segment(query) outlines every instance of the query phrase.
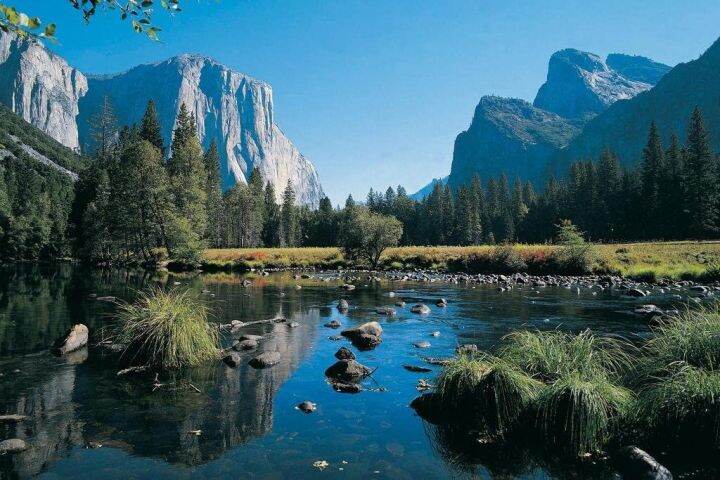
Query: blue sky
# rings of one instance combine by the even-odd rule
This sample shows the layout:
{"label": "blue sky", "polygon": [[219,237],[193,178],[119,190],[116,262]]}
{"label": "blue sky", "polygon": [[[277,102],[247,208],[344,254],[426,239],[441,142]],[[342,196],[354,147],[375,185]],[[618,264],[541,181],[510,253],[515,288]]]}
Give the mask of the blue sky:
{"label": "blue sky", "polygon": [[495,94],[532,100],[545,75],[548,58],[556,50],[571,47],[604,55],[615,52],[645,55],[671,65],[698,57],[720,34],[720,9],[716,0],[605,0],[601,2],[546,0],[443,0],[184,0],[184,12],[171,18],[159,11],[155,18],[163,30],[161,43],[154,43],[136,34],[112,12],[101,12],[87,27],[66,0],[15,0],[16,7],[57,23],[60,44],[51,47],[85,73],[110,73],[182,53],[196,53],[211,56],[230,67],[269,82],[274,88],[276,121],[302,152],[316,163],[325,190],[334,203],[341,203],[350,192],[356,198],[364,198],[369,188],[382,189],[402,183],[410,192],[449,172],[455,136],[469,125],[475,105],[483,94]]}

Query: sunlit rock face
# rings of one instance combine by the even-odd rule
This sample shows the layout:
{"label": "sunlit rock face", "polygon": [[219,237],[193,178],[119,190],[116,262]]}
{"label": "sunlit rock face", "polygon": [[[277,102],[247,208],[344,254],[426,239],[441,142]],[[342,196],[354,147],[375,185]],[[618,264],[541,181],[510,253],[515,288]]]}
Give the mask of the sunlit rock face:
{"label": "sunlit rock face", "polygon": [[86,77],[78,70],[69,66],[65,60],[45,49],[43,45],[34,40],[21,40],[11,34],[0,34],[0,101],[25,120],[34,125],[67,147],[77,150],[80,146],[76,118],[78,114],[78,100],[87,93],[88,86]]}
{"label": "sunlit rock face", "polygon": [[621,71],[614,70],[600,57],[594,54],[573,49],[566,49],[554,53],[549,62],[547,80],[540,88],[534,101],[534,106],[570,119],[586,120],[602,112],[618,100],[630,99],[642,92],[650,89],[669,68],[644,58],[616,54],[608,57],[612,64],[617,66]]}
{"label": "sunlit rock face", "polygon": [[182,103],[195,115],[199,135],[204,148],[217,141],[221,157],[221,175],[223,187],[227,189],[239,182],[246,183],[253,169],[258,168],[265,181],[274,185],[278,202],[289,182],[294,186],[297,203],[316,207],[323,193],[315,165],[300,152],[275,123],[273,108],[273,92],[269,84],[232,70],[209,58],[195,55],[183,55],[153,64],[141,65],[123,73],[100,76],[86,76],[37,41],[17,39],[14,35],[0,33],[0,100],[20,116],[66,146],[88,152],[92,147],[90,120],[99,110],[105,96],[109,98],[120,125],[129,125],[140,121],[149,99],[155,100],[166,144],[170,144],[177,114]]}
{"label": "sunlit rock face", "polygon": [[109,99],[121,124],[132,124],[140,121],[149,99],[155,100],[166,145],[170,144],[177,114],[183,103],[195,117],[200,138],[206,148],[215,139],[221,154],[221,176],[224,188],[228,188],[238,182],[246,183],[253,169],[258,168],[266,182],[274,184],[278,201],[289,181],[293,183],[298,203],[316,206],[323,194],[318,175],[314,165],[302,155],[275,123],[273,107],[273,93],[270,85],[242,73],[233,71],[209,58],[195,55],[182,55],[158,63],[142,65],[120,74],[89,77],[89,94],[81,100],[79,121],[81,144],[88,144],[91,140],[87,119],[99,110],[106,95]]}

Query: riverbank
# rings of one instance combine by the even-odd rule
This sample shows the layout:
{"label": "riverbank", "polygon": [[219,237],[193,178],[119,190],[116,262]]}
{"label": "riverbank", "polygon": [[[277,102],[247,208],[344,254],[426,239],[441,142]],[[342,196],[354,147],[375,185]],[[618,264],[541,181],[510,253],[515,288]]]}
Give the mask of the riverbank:
{"label": "riverbank", "polygon": [[[709,281],[720,279],[720,241],[706,242],[662,242],[595,245],[596,259],[591,267],[591,273],[619,275],[628,278],[653,282],[663,279]],[[447,246],[425,247],[399,247],[388,249],[381,256],[380,269],[409,271],[420,269],[439,272],[492,273],[563,274],[554,262],[554,253],[559,248],[552,245],[514,245],[511,252],[522,262],[502,262],[496,257],[507,254],[507,250],[490,245],[462,247]],[[268,248],[212,249],[206,250],[203,255],[202,268],[207,271],[245,271],[263,269],[333,269],[358,267],[346,261],[340,249],[333,247],[321,248]]]}

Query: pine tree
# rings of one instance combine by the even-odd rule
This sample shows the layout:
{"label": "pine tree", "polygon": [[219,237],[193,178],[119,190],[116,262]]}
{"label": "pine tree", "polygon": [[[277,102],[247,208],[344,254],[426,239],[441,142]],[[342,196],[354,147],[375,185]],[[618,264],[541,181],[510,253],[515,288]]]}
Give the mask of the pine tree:
{"label": "pine tree", "polygon": [[686,185],[684,174],[683,152],[677,135],[673,134],[669,147],[665,154],[666,159],[664,173],[661,182],[659,195],[663,220],[661,224],[666,239],[674,239],[685,238],[688,231],[688,219],[684,211],[684,200],[686,196]]}
{"label": "pine tree", "polygon": [[145,112],[141,121],[139,132],[140,138],[147,140],[151,144],[155,146],[161,153],[164,157],[165,151],[161,128],[158,118],[154,101],[151,98],[148,102]]}
{"label": "pine tree", "polygon": [[110,101],[109,97],[105,95],[99,111],[90,116],[91,137],[93,141],[93,152],[102,164],[108,163],[114,155],[118,140],[118,132],[117,119]]}
{"label": "pine tree", "polygon": [[269,181],[265,187],[264,196],[264,207],[266,214],[266,219],[263,226],[262,237],[263,244],[268,247],[277,247],[281,245],[281,240],[284,236],[281,219],[281,211],[276,201],[274,186]]}
{"label": "pine tree", "polygon": [[700,109],[696,107],[692,114],[689,126],[685,148],[686,180],[686,207],[689,218],[689,234],[696,239],[714,237],[718,230],[718,182],[717,167],[715,159],[711,152],[709,135],[705,127],[703,117]]}
{"label": "pine tree", "polygon": [[206,231],[206,237],[210,246],[216,248],[223,246],[223,234],[224,214],[222,192],[220,181],[220,158],[216,141],[213,139],[210,146],[204,155],[203,160],[206,177],[205,190],[207,199],[206,202],[207,226]]}
{"label": "pine tree", "polygon": [[284,237],[283,239],[283,246],[293,247],[299,245],[301,239],[300,235],[299,220],[297,208],[295,204],[295,192],[291,181],[289,181],[283,195],[281,220]]}
{"label": "pine tree", "polygon": [[642,200],[645,213],[643,220],[643,237],[647,239],[655,239],[661,236],[660,228],[663,214],[660,203],[661,184],[665,166],[663,146],[655,122],[651,122],[647,143],[643,150],[640,171],[642,186]]}

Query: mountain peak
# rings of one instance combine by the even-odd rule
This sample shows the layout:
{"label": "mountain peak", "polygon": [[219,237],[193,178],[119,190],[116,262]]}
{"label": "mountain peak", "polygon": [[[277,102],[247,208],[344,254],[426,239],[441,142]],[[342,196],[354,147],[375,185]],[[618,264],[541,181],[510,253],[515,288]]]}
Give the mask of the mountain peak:
{"label": "mountain peak", "polygon": [[573,49],[567,49],[556,52],[551,56],[548,66],[547,80],[540,88],[534,101],[534,106],[550,111],[569,119],[585,121],[602,112],[617,101],[631,98],[651,88],[666,71],[665,66],[642,57],[623,56],[616,54],[609,56],[610,61],[628,75],[626,76],[612,68],[598,55]]}

